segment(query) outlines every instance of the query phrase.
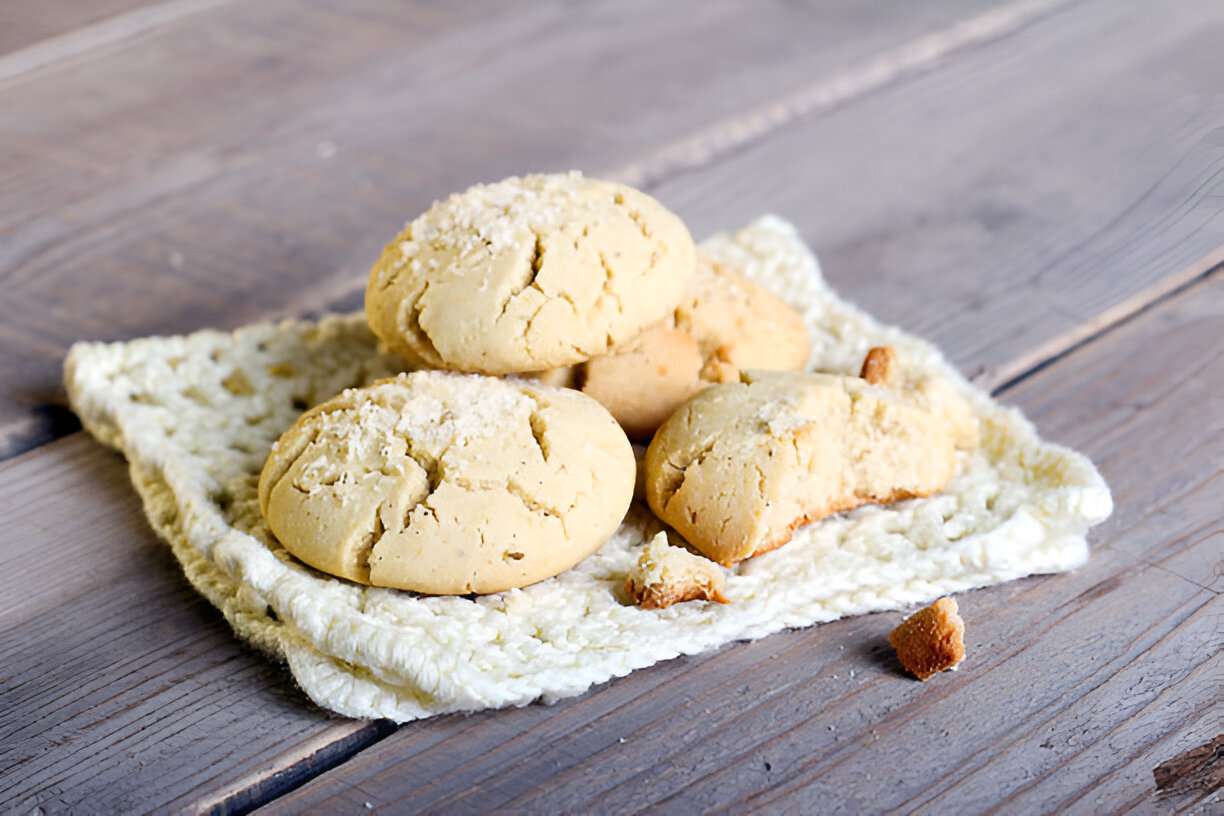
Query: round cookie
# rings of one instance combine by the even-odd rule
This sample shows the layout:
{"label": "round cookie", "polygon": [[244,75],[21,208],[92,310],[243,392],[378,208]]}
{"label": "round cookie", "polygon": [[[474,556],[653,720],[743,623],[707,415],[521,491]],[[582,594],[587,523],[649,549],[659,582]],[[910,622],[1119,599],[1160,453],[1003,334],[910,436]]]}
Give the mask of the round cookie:
{"label": "round cookie", "polygon": [[532,584],[567,570],[600,547],[616,529],[630,504],[635,482],[635,459],[627,438],[606,410],[581,393],[518,381],[439,371],[419,371],[347,391],[305,413],[280,439],[265,464],[259,484],[259,503],[270,529],[289,552],[315,568],[356,582],[433,594],[491,593]]}
{"label": "round cookie", "polygon": [[650,197],[623,185],[571,174],[531,175],[473,187],[436,204],[412,222],[385,250],[372,270],[366,293],[366,314],[373,332],[394,351],[417,364],[489,374],[529,372],[579,363],[637,335],[644,328],[663,319],[679,302],[696,267],[694,242],[681,220]]}

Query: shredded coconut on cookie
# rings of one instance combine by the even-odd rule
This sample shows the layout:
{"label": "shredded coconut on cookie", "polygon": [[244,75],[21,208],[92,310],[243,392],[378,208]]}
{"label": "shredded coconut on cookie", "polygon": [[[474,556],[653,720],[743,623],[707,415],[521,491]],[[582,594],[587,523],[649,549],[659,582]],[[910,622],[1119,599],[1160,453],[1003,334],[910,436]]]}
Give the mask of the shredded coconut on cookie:
{"label": "shredded coconut on cookie", "polygon": [[632,338],[675,308],[696,268],[695,247],[684,223],[649,196],[620,184],[585,177],[576,173],[525,176],[473,187],[434,205],[408,225],[400,237],[388,245],[371,271],[365,305],[371,329],[393,351],[411,361],[434,367],[498,375],[535,371],[582,362]]}

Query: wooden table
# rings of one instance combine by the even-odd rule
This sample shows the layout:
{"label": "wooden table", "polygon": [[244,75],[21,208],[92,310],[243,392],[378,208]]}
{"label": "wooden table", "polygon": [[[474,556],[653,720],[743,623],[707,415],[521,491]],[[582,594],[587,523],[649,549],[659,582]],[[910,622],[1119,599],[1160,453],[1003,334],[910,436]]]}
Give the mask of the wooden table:
{"label": "wooden table", "polygon": [[[750,2],[719,0],[444,4],[430,1],[7,0],[0,8],[0,542],[0,810],[20,812],[216,811],[659,812],[1221,812],[1221,757],[1224,399],[1224,4],[1216,0],[1001,0]],[[663,663],[558,704],[393,725],[336,718],[312,706],[281,669],[234,639],[219,613],[193,592],[144,520],[121,458],[83,434],[64,404],[59,367],[70,342],[188,331],[358,306],[366,272],[384,242],[437,196],[518,172],[574,167],[641,186],[681,215],[699,238],[772,210],[796,223],[820,255],[832,285],[872,313],[936,341],[963,371],[1032,418],[1045,436],[1090,454],[1114,490],[1115,514],[1092,534],[1090,563],[1072,572],[962,594],[969,655],[961,670],[922,685],[903,676],[885,641],[900,614],[864,616]]]}

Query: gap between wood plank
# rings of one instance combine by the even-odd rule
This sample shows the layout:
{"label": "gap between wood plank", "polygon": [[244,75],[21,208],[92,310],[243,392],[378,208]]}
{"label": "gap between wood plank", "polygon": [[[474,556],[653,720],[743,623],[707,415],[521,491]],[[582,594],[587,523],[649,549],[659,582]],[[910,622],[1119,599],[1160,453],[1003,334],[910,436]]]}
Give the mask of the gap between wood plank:
{"label": "gap between wood plank", "polygon": [[258,769],[250,775],[212,793],[208,798],[196,801],[192,809],[198,813],[223,814],[247,814],[270,801],[298,788],[316,776],[343,763],[362,750],[380,741],[396,731],[398,727],[390,720],[366,721],[350,734],[338,740],[329,739],[326,733],[305,744],[307,752],[289,766],[278,769]]}
{"label": "gap between wood plank", "polygon": [[960,52],[998,41],[1078,0],[1020,0],[931,33],[887,51],[871,59],[811,83],[742,114],[727,118],[649,153],[645,158],[607,173],[610,178],[641,189],[648,189],[665,179],[700,168],[743,149],[785,127],[797,125],[912,76],[928,72]]}
{"label": "gap between wood plank", "polygon": [[10,79],[51,64],[87,53],[98,48],[121,41],[185,17],[226,4],[233,0],[168,0],[157,5],[124,12],[112,17],[22,48],[0,57],[0,82]]}
{"label": "gap between wood plank", "polygon": [[[763,140],[786,127],[801,124],[885,87],[939,67],[957,53],[1002,39],[1030,24],[1080,0],[1019,0],[898,46],[864,62],[815,81],[740,115],[726,118],[653,151],[642,160],[595,172],[599,176],[640,188],[650,188],[675,175],[698,170]],[[354,281],[347,273],[313,288],[302,297],[274,313],[272,319],[320,315],[364,293],[366,281]]]}
{"label": "gap between wood plank", "polygon": [[1224,245],[1204,257],[1109,309],[1076,325],[1072,330],[1057,336],[1017,359],[1015,363],[1005,369],[977,373],[970,379],[996,397],[1061,359],[1101,337],[1125,325],[1141,315],[1200,283],[1209,281],[1224,269]]}
{"label": "gap between wood plank", "polygon": [[[650,188],[673,176],[696,171],[763,140],[786,127],[801,124],[883,88],[937,68],[954,54],[997,41],[1079,0],[1021,0],[913,40],[869,60],[813,82],[742,114],[721,120],[682,139],[671,142],[636,162],[595,172],[600,176],[635,187]],[[354,281],[347,273],[313,288],[272,315],[270,319],[317,316],[342,306],[346,308],[365,291],[365,281]],[[1186,284],[1184,276],[1175,276],[1172,286],[1158,297]],[[1127,304],[1145,299],[1139,294]]]}

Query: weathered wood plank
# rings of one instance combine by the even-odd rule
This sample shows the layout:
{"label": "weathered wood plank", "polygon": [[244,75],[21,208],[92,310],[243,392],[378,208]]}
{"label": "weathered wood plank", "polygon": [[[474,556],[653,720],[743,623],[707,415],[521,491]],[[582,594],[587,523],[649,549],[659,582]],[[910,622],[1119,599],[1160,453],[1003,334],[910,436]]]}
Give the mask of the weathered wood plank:
{"label": "weathered wood plank", "polygon": [[[47,41],[58,40],[60,44],[68,37],[99,42],[108,30],[114,37],[121,30],[132,30],[135,25],[133,10],[162,6],[182,5],[184,0],[93,0],[87,4],[70,0],[6,0],[0,7],[0,57],[5,57],[12,52],[44,45],[49,53],[64,47]],[[26,55],[0,60],[0,77],[8,75],[5,66],[18,62],[24,67],[32,64],[44,64],[52,58],[50,53],[32,56]]]}
{"label": "weathered wood plank", "polygon": [[[971,775],[957,781],[955,788],[922,803],[935,813],[946,806],[959,813],[996,803],[1003,807],[1035,812],[1120,812],[1140,798],[1154,804],[1159,798],[1151,772],[1172,745],[1200,738],[1214,710],[1218,713],[1220,679],[1224,674],[1224,658],[1210,646],[1217,642],[1224,601],[1218,594],[1145,655],[1078,700],[1061,715],[1058,728],[1027,732]],[[1102,711],[1121,706],[1127,719],[1100,716]],[[1195,790],[1170,792],[1193,800]],[[1137,773],[1127,772],[1132,763],[1143,768]]]}
{"label": "weathered wood plank", "polygon": [[[899,7],[884,0],[839,0],[819,4],[707,2],[696,5],[640,1],[594,4],[488,2],[458,7],[411,3],[270,0],[259,4],[229,4],[160,28],[132,41],[0,81],[0,158],[0,322],[13,337],[0,361],[0,453],[35,446],[52,432],[28,407],[59,395],[58,367],[67,344],[78,339],[105,339],[240,324],[276,313],[296,313],[356,292],[381,246],[430,201],[475,182],[538,169],[630,170],[664,147],[702,133],[700,144],[717,143],[722,130],[735,134],[743,110],[821,91],[827,78],[844,98],[938,63],[947,52],[1006,33],[1066,0],[950,0]],[[966,28],[961,19],[981,11],[991,24]]]}
{"label": "weathered wood plank", "polygon": [[[1224,113],[1218,92],[1223,70],[1208,70],[1221,59],[1208,33],[1221,24],[1219,6],[1198,0],[1171,5],[1149,26],[1140,12],[1096,4],[1064,11],[993,49],[965,56],[966,71],[938,71],[815,122],[782,132],[709,172],[684,177],[655,191],[683,212],[698,233],[735,225],[767,208],[797,220],[820,250],[834,281],[853,281],[857,298],[872,310],[946,343],[946,336],[984,335],[982,327],[1004,325],[989,347],[966,344],[958,363],[990,383],[1002,382],[1206,270],[1224,236],[1212,179],[1220,149],[1212,135]],[[370,216],[370,210],[413,195],[406,185],[376,200],[338,196],[326,161],[307,180],[300,166],[288,181],[282,167],[253,192],[254,206],[209,213],[211,232],[245,236],[243,246],[258,244],[259,258],[200,245],[199,211],[183,211],[173,229],[197,229],[195,238],[113,261],[107,280],[183,267],[171,277],[96,290],[79,286],[93,313],[62,304],[63,324],[91,336],[180,329],[194,320],[230,325],[277,308],[296,312],[334,301],[356,305],[362,266],[354,257],[352,235],[377,247],[369,225],[399,218]],[[23,324],[12,330],[36,346],[31,357],[12,355],[19,382],[9,433],[13,448],[47,437],[46,418],[30,418],[27,406],[57,392],[51,363],[67,340],[64,330]],[[291,214],[309,228],[314,246],[288,258],[284,250],[296,241],[294,222],[267,214],[283,211],[276,198],[344,203],[333,211]],[[220,172],[202,156],[192,156],[166,169],[164,196]],[[35,292],[16,311],[37,316],[56,275],[43,268]],[[713,128],[735,131],[744,117],[715,108]],[[249,268],[265,270],[259,280],[276,291],[251,297]],[[147,203],[137,202],[130,232],[148,230]],[[285,277],[323,260],[291,287],[299,296],[283,298]],[[72,242],[63,257],[42,258],[43,267],[71,269]],[[918,310],[906,298],[918,279],[929,298]],[[213,278],[207,287],[192,281],[188,258]],[[313,193],[279,194],[284,184],[313,185]],[[95,224],[121,216],[104,208],[84,219]],[[611,171],[631,178],[644,172],[632,162]],[[450,189],[434,178],[422,200]],[[361,184],[372,189],[388,177],[364,174]],[[363,151],[392,162],[385,145]],[[299,142],[285,154],[309,153],[312,145]],[[1109,53],[1101,59],[1082,59],[1093,47]],[[134,304],[127,319],[115,299]],[[838,156],[838,161],[813,161],[812,156]],[[149,318],[149,301],[162,308]]]}
{"label": "weathered wood plank", "polygon": [[734,227],[766,209],[795,222],[820,254],[828,277],[875,315],[905,326],[949,349],[955,362],[990,387],[1005,382],[1224,261],[1224,207],[1221,203],[1224,119],[1224,6],[1212,0],[1173,0],[1156,11],[1141,0],[1095,0],[1065,8],[1003,40],[800,126],[783,129],[700,173],[684,174],[651,189],[685,216],[697,234]]}
{"label": "weathered wood plank", "polygon": [[5,811],[141,812],[152,807],[186,807],[231,788],[237,802],[261,801],[295,780],[276,779],[275,774],[307,759],[322,768],[386,733],[387,725],[338,719],[312,705],[282,669],[234,640],[221,616],[186,582],[167,547],[152,535],[129,485],[122,458],[103,451],[82,433],[0,466],[0,489],[6,496],[0,543],[0,747],[0,801]]}
{"label": "weathered wood plank", "polygon": [[[1199,721],[1218,693],[1206,679],[1218,676],[1218,649],[1203,648],[1203,638],[1218,636],[1219,593],[1177,567],[1220,557],[1205,529],[1220,530],[1218,501],[1208,501],[1224,452],[1218,427],[1203,421],[1203,404],[1220,400],[1224,369],[1224,285],[1219,273],[1035,373],[1002,395],[1028,412],[1050,437],[1082,447],[1099,462],[1118,499],[1117,511],[1099,533],[1090,563],[1071,573],[966,593],[961,597],[969,655],[959,671],[922,685],[902,677],[885,639],[900,615],[873,615],[786,634],[646,670],[559,706],[433,720],[409,726],[266,808],[271,813],[373,806],[401,809],[563,811],[652,809],[681,812],[712,809],[849,812],[895,808],[977,810],[1004,799],[1024,811],[1073,806],[1110,811],[1155,794],[1151,770],[1174,748],[1199,737]],[[1090,786],[1105,798],[1082,800]]]}
{"label": "weathered wood plank", "polygon": [[1212,737],[1208,736],[1218,727],[1218,723],[1212,722],[1199,729],[1199,734],[1185,741],[1192,743],[1202,738],[1203,742],[1158,765],[1152,772],[1159,793],[1174,794],[1194,790],[1204,791],[1205,797],[1212,796],[1217,803],[1224,794],[1224,732]]}

